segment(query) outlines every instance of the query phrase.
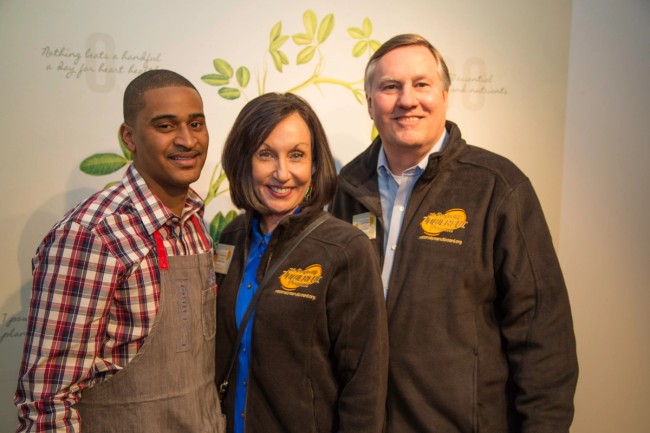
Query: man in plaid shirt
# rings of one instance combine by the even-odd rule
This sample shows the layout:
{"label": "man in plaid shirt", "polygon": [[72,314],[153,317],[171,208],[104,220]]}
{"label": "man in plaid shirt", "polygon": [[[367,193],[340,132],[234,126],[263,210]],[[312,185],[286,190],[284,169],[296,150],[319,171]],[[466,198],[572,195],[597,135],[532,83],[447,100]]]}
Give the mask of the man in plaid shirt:
{"label": "man in plaid shirt", "polygon": [[209,140],[201,98],[195,87],[183,77],[169,70],[153,70],[136,77],[126,88],[124,96],[124,121],[119,134],[134,159],[120,183],[100,191],[67,213],[48,233],[33,257],[33,286],[24,351],[15,398],[19,420],[18,432],[222,432],[223,423],[214,382],[216,288],[212,260],[212,242],[203,225],[203,201],[189,186],[198,179],[206,158]]}

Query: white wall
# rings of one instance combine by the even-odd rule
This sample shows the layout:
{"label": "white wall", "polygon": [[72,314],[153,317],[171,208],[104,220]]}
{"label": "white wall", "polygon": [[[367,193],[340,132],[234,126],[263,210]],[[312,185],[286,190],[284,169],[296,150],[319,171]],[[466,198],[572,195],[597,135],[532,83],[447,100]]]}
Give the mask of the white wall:
{"label": "white wall", "polygon": [[572,302],[581,371],[576,398],[576,413],[572,433],[646,433],[650,431],[648,412],[650,404],[650,100],[650,4],[647,0],[574,0],[567,108],[559,252]]}

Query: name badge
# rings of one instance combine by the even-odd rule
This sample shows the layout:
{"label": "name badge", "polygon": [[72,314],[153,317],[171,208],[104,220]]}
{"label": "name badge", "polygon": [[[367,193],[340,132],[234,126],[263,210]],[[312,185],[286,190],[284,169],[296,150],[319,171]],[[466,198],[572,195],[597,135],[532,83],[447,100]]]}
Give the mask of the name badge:
{"label": "name badge", "polygon": [[354,215],[352,220],[352,224],[363,232],[371,239],[376,239],[376,231],[377,221],[376,217],[373,213],[367,212],[360,214]]}
{"label": "name badge", "polygon": [[215,254],[213,258],[214,268],[215,272],[222,274],[227,274],[234,252],[235,246],[226,244],[220,243],[217,246]]}

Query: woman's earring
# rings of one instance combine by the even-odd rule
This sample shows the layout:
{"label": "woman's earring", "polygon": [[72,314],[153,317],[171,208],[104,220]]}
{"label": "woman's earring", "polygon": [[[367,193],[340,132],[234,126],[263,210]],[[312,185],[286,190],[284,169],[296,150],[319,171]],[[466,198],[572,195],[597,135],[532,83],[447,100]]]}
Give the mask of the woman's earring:
{"label": "woman's earring", "polygon": [[311,183],[310,184],[305,193],[304,199],[305,201],[309,201],[312,199],[313,187]]}

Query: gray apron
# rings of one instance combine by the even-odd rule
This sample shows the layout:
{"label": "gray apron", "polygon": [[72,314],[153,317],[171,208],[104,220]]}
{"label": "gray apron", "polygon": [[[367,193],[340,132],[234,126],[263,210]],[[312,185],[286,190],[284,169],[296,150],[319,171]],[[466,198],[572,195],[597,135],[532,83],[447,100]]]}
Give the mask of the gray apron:
{"label": "gray apron", "polygon": [[76,407],[80,412],[82,433],[225,433],[225,419],[221,413],[215,382],[216,289],[211,252],[196,255],[167,257],[160,234],[155,232],[161,281],[159,306],[153,326],[144,344],[126,367],[108,379],[82,391]]}

